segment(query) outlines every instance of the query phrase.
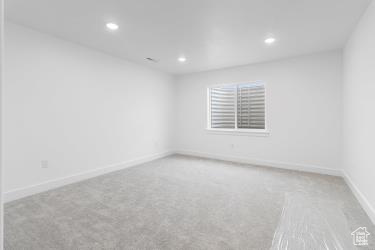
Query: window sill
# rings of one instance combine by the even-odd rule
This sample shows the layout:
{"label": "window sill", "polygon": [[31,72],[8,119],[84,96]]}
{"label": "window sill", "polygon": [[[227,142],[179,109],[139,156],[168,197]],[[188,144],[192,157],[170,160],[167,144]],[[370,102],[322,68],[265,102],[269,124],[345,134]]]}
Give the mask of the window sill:
{"label": "window sill", "polygon": [[269,131],[265,130],[250,130],[242,129],[244,130],[225,129],[216,129],[206,128],[206,131],[211,134],[230,135],[248,136],[263,137],[267,137],[270,135]]}

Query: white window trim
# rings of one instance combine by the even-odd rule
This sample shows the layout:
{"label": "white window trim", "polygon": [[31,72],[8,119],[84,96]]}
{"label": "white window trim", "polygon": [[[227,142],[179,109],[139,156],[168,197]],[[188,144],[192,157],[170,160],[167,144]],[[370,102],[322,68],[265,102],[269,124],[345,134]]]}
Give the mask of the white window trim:
{"label": "white window trim", "polygon": [[[212,85],[207,87],[207,112],[206,116],[207,118],[206,131],[212,134],[222,134],[233,135],[254,136],[265,137],[270,135],[268,121],[268,117],[267,112],[268,114],[267,105],[268,101],[267,94],[268,90],[265,82],[261,81],[245,81],[237,83],[224,84]],[[210,98],[211,100],[210,91],[211,88],[229,86],[236,86],[245,83],[261,83],[264,85],[265,97],[265,129],[237,129],[237,99],[238,97],[236,92],[235,99],[235,129],[223,129],[211,128],[211,105]]]}

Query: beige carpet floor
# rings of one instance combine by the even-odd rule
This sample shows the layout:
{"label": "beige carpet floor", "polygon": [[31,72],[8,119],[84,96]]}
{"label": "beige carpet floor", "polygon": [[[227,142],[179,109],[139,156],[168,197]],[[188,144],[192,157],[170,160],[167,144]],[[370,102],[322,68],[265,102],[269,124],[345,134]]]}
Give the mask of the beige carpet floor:
{"label": "beige carpet floor", "polygon": [[247,165],[185,156],[175,155],[42,193],[5,204],[5,250],[102,249],[295,249],[356,249],[352,242],[351,232],[360,227],[366,227],[371,234],[369,238],[370,246],[357,249],[375,249],[375,228],[345,183],[342,178],[322,175]]}

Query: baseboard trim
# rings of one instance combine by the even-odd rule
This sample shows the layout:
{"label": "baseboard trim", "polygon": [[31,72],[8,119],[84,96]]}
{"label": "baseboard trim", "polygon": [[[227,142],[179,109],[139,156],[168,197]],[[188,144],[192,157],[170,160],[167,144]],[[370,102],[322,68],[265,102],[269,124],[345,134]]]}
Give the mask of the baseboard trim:
{"label": "baseboard trim", "polygon": [[23,188],[16,189],[8,191],[3,193],[3,199],[5,203],[46,191],[63,186],[95,177],[98,176],[115,171],[131,167],[138,165],[161,158],[174,154],[171,150],[166,152],[150,155],[119,163],[113,164],[103,167],[92,170],[87,171],[61,178],[59,178],[44,182],[34,185]]}
{"label": "baseboard trim", "polygon": [[375,225],[375,209],[370,203],[363,193],[362,193],[358,187],[351,178],[346,171],[342,171],[342,175],[344,179],[354,195],[357,199],[360,204],[367,214],[374,225]]}
{"label": "baseboard trim", "polygon": [[177,154],[197,157],[227,161],[242,163],[259,166],[291,170],[329,175],[342,177],[347,184],[358,201],[369,217],[373,224],[375,224],[375,209],[370,203],[364,195],[346,172],[341,170],[332,169],[309,165],[269,161],[254,159],[245,158],[233,156],[212,154],[186,150],[178,150],[174,152]]}
{"label": "baseboard trim", "polygon": [[205,158],[222,160],[227,161],[242,163],[259,166],[269,167],[283,169],[299,171],[306,172],[322,174],[327,175],[338,176],[342,176],[341,171],[339,170],[326,168],[310,165],[290,163],[271,161],[262,160],[256,159],[245,158],[234,156],[213,154],[200,152],[185,150],[178,150],[174,152],[177,154],[193,156]]}
{"label": "baseboard trim", "polygon": [[135,166],[161,158],[176,154],[228,161],[248,164],[252,165],[268,167],[291,170],[314,173],[343,177],[345,181],[369,217],[373,224],[375,224],[375,209],[346,172],[339,170],[319,167],[310,165],[289,163],[262,160],[238,157],[237,156],[219,155],[186,150],[178,150],[176,151],[171,151],[150,155],[127,161],[110,165],[92,170],[69,176],[48,181],[23,188],[11,190],[3,193],[3,200],[5,203],[63,186],[88,179],[108,173]]}

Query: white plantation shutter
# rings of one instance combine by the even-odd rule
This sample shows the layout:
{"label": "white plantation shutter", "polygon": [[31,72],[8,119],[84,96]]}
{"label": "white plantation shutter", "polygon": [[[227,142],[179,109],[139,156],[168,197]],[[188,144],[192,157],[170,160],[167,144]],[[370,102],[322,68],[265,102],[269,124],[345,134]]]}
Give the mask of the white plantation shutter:
{"label": "white plantation shutter", "polygon": [[211,128],[231,129],[235,129],[235,109],[236,89],[234,86],[228,87],[210,88],[210,114]]}
{"label": "white plantation shutter", "polygon": [[263,84],[241,84],[237,86],[237,127],[240,129],[265,129],[265,90]]}
{"label": "white plantation shutter", "polygon": [[226,85],[228,86],[209,88],[209,95],[210,115],[209,119],[210,123],[210,128],[219,129],[250,129],[254,130],[258,129],[265,130],[265,88],[263,83],[252,83],[250,84]]}

